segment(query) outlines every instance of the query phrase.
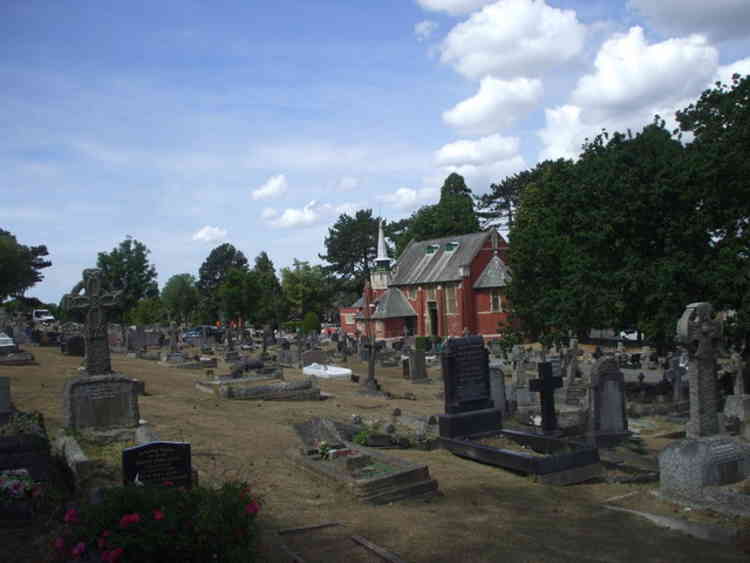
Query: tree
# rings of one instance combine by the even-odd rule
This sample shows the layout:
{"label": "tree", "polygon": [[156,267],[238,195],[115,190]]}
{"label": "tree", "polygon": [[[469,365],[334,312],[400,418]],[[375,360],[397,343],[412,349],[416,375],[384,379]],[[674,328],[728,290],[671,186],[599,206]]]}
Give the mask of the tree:
{"label": "tree", "polygon": [[268,324],[278,327],[281,317],[285,315],[283,304],[281,285],[276,275],[274,264],[270,259],[264,250],[255,259],[255,265],[253,269],[259,292],[258,298],[255,309],[252,316],[255,322],[263,325]]}
{"label": "tree", "polygon": [[127,319],[129,323],[137,325],[151,325],[160,323],[164,321],[166,316],[166,312],[162,300],[158,297],[151,297],[139,300],[137,304],[127,313]]}
{"label": "tree", "polygon": [[42,269],[51,266],[51,262],[43,259],[49,254],[45,245],[35,246],[27,246],[19,243],[14,235],[8,231],[0,229],[0,303],[8,297],[22,297],[25,291],[43,279]]}
{"label": "tree", "polygon": [[737,344],[745,344],[746,359],[750,359],[750,181],[750,77],[734,74],[730,85],[717,82],[714,88],[704,91],[698,100],[676,114],[681,131],[692,135],[694,139],[687,147],[685,165],[687,190],[696,205],[695,224],[710,234],[709,255],[699,271],[707,288],[705,298],[712,301],[717,310],[726,309],[735,311],[730,327]]}
{"label": "tree", "polygon": [[186,273],[173,275],[167,282],[161,292],[161,298],[164,306],[171,316],[171,317],[179,322],[188,322],[197,307],[199,300],[199,296],[195,278],[191,274]]}
{"label": "tree", "polygon": [[371,209],[357,211],[354,217],[346,214],[341,214],[336,222],[329,230],[324,242],[327,254],[318,256],[330,264],[329,269],[343,279],[349,281],[349,286],[356,291],[361,292],[365,282],[370,277],[370,271],[377,253],[378,231],[379,218],[373,217]]}
{"label": "tree", "polygon": [[514,215],[525,187],[537,179],[545,162],[538,164],[534,169],[523,171],[508,177],[496,184],[491,184],[489,192],[476,198],[477,206],[477,215],[481,219],[483,228],[496,225],[509,230],[513,226]]}
{"label": "tree", "polygon": [[315,333],[320,331],[321,325],[317,314],[312,311],[308,311],[305,315],[303,321],[303,325],[302,327],[305,334]]}
{"label": "tree", "polygon": [[299,261],[295,259],[291,268],[282,268],[282,286],[284,297],[291,314],[299,319],[303,319],[305,312],[314,311],[320,319],[333,309],[333,299],[335,292],[335,282],[322,266],[317,265],[313,266],[305,261]]}
{"label": "tree", "polygon": [[228,320],[235,320],[241,318],[249,321],[253,321],[253,316],[260,298],[260,293],[257,278],[255,272],[239,268],[233,268],[228,271],[217,291],[218,302],[222,312],[227,315]]}
{"label": "tree", "polygon": [[397,246],[402,245],[401,251],[410,240],[419,241],[478,232],[480,228],[478,218],[474,210],[471,190],[466,186],[462,176],[452,172],[446,179],[441,189],[441,197],[437,204],[422,207],[409,218],[407,231],[399,237]]}
{"label": "tree", "polygon": [[199,279],[197,285],[201,300],[201,313],[205,322],[212,322],[218,319],[219,305],[218,296],[216,292],[230,270],[239,270],[246,271],[248,267],[247,260],[243,253],[229,243],[225,243],[212,250],[199,269]]}
{"label": "tree", "polygon": [[102,270],[105,278],[112,288],[123,290],[122,301],[115,315],[123,319],[126,314],[135,307],[139,300],[146,298],[154,298],[158,296],[157,273],[154,265],[149,263],[148,258],[150,251],[143,243],[128,235],[120,244],[109,253],[99,252],[97,259],[97,267]]}

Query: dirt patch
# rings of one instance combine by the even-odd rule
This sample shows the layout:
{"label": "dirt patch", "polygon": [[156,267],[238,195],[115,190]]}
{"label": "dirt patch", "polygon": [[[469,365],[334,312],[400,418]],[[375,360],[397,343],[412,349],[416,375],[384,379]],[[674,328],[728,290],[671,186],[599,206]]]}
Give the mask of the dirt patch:
{"label": "dirt patch", "polygon": [[[411,562],[619,562],[746,561],[746,555],[730,547],[715,545],[661,529],[632,515],[611,512],[600,506],[607,498],[648,488],[636,485],[593,483],[564,487],[544,486],[511,472],[456,457],[445,450],[389,450],[387,454],[427,466],[444,495],[427,501],[409,500],[382,506],[361,505],[345,492],[294,466],[284,451],[299,444],[290,424],[303,422],[314,416],[350,420],[353,413],[387,420],[395,407],[418,417],[442,413],[444,403],[434,397],[442,388],[439,368],[429,368],[433,384],[415,385],[403,379],[400,368],[377,368],[376,375],[384,390],[397,394],[415,393],[417,400],[389,400],[357,394],[360,387],[347,380],[320,380],[321,390],[334,396],[330,400],[311,402],[222,401],[194,389],[194,380],[205,376],[204,372],[161,367],[157,362],[113,356],[114,370],[145,381],[147,394],[139,400],[141,414],[165,440],[190,441],[194,463],[204,484],[231,478],[248,479],[264,501],[260,520],[266,531],[263,547],[264,561],[289,561],[275,541],[273,530],[339,520],[343,527],[330,534],[360,535]],[[55,348],[32,348],[39,366],[0,367],[0,375],[10,376],[13,401],[22,410],[41,410],[51,437],[62,424],[62,389],[68,374],[74,374],[81,359],[64,356]],[[362,547],[335,544],[317,553],[314,541],[300,537],[296,546],[307,561],[357,561]],[[20,562],[12,543],[4,544],[0,559],[12,553],[12,560]],[[366,375],[365,363],[351,362],[347,365],[358,375]],[[298,369],[284,369],[286,380],[302,379]],[[220,361],[214,374],[228,373],[229,369]],[[19,546],[30,540],[22,534],[16,538]]]}

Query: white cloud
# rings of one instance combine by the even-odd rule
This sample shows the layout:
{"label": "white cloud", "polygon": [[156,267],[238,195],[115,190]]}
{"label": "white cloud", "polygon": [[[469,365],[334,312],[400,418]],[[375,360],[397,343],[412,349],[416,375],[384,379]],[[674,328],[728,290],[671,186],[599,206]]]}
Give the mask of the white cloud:
{"label": "white cloud", "polygon": [[693,33],[702,33],[714,40],[734,39],[750,36],[750,6],[747,0],[630,0],[628,4],[629,8],[641,14],[658,29],[668,34],[686,35]]}
{"label": "white cloud", "polygon": [[518,137],[503,137],[498,134],[494,134],[477,140],[460,140],[445,145],[435,152],[435,160],[438,165],[445,166],[484,165],[511,158],[518,153],[519,145]]}
{"label": "white cloud", "polygon": [[225,239],[228,230],[217,227],[209,226],[207,225],[202,228],[192,235],[192,240],[196,241],[211,242],[219,241]]}
{"label": "white cloud", "polygon": [[273,208],[267,207],[262,210],[261,217],[264,220],[268,220],[278,215],[278,211]]}
{"label": "white cloud", "polygon": [[[546,109],[546,126],[537,132],[544,145],[539,159],[576,158],[586,138],[592,138],[603,130],[624,132],[628,129],[638,131],[651,122],[656,113],[665,119],[669,130],[675,126],[674,113],[696,99],[718,76],[718,51],[699,35],[648,44],[640,27],[633,27],[626,33],[615,34],[601,46],[595,60],[595,72],[580,78],[568,104]],[[739,61],[734,68],[744,68],[745,63]]]}
{"label": "white cloud", "polygon": [[417,0],[420,5],[426,10],[446,12],[452,15],[458,15],[472,12],[486,5],[493,3],[496,0]]}
{"label": "white cloud", "polygon": [[750,74],[750,57],[749,57],[721,67],[718,70],[714,80],[712,82],[708,87],[714,87],[714,82],[719,81],[731,85],[731,77],[736,73],[744,76]]}
{"label": "white cloud", "polygon": [[345,176],[345,177],[340,178],[335,188],[339,191],[349,191],[354,189],[359,186],[359,180],[354,177]]}
{"label": "white cloud", "polygon": [[252,199],[255,200],[273,198],[277,197],[286,192],[288,185],[286,178],[284,174],[280,174],[271,177],[262,185],[257,189],[252,192]]}
{"label": "white cloud", "polygon": [[602,45],[595,59],[596,73],[582,76],[571,98],[575,104],[592,111],[599,111],[605,116],[628,113],[640,108],[658,103],[662,104],[685,99],[699,93],[714,74],[718,65],[718,51],[698,34],[686,38],[672,39],[650,45],[645,41],[643,28],[633,27],[625,34],[616,34]]}
{"label": "white cloud", "polygon": [[301,208],[288,208],[279,214],[278,211],[268,208],[263,211],[262,218],[272,226],[280,228],[300,228],[309,227],[329,218],[344,214],[353,215],[357,210],[361,208],[361,204],[348,202],[336,205],[328,203],[322,203],[314,200],[309,202]]}
{"label": "white cloud", "polygon": [[418,41],[425,41],[430,38],[433,33],[437,30],[438,26],[436,22],[429,20],[424,20],[419,22],[414,25],[414,33]]}
{"label": "white cloud", "polygon": [[411,211],[423,205],[431,203],[436,203],[439,196],[439,190],[436,188],[428,188],[414,189],[405,187],[401,187],[394,192],[377,196],[377,199],[401,211]]}
{"label": "white cloud", "polygon": [[457,25],[449,32],[442,45],[442,61],[454,65],[457,71],[470,78],[477,78],[489,74],[508,77],[536,75],[549,68],[569,60],[579,54],[583,50],[586,28],[577,19],[574,11],[556,9],[547,5],[544,0],[500,0],[474,14],[467,20]]}
{"label": "white cloud", "polygon": [[473,96],[461,102],[451,109],[443,113],[444,121],[465,135],[486,135],[504,128],[508,127],[522,115],[530,110],[540,99],[542,92],[542,82],[538,79],[530,79],[521,77],[510,80],[503,80],[487,76],[481,80],[478,92]]}

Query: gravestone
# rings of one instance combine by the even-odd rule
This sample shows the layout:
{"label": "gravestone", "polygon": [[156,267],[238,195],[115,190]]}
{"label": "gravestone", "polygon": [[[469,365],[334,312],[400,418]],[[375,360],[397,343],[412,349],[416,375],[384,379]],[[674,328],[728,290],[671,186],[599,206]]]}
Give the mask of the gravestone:
{"label": "gravestone", "polygon": [[64,427],[76,430],[103,430],[136,427],[139,422],[138,394],[136,381],[119,375],[112,374],[96,376],[78,377],[67,380],[64,389]]}
{"label": "gravestone", "polygon": [[162,363],[177,364],[185,362],[185,357],[180,351],[178,345],[178,329],[176,324],[173,320],[170,324],[169,335],[169,348],[167,352],[162,355]]}
{"label": "gravestone", "polygon": [[2,416],[13,411],[11,400],[10,387],[10,377],[0,377],[0,422],[2,422]]}
{"label": "gravestone", "polygon": [[552,368],[552,375],[555,377],[562,377],[562,368],[563,358],[559,356],[550,356],[547,361],[549,362]]}
{"label": "gravestone", "polygon": [[671,382],[673,386],[673,403],[679,403],[685,399],[684,392],[684,377],[687,371],[684,367],[680,365],[680,358],[677,354],[673,354],[669,360],[670,366],[668,371],[665,375]]}
{"label": "gravestone", "polygon": [[538,367],[539,378],[529,381],[529,390],[540,394],[541,398],[541,403],[542,429],[544,433],[550,433],[555,432],[558,428],[554,397],[555,389],[562,387],[563,382],[561,377],[553,375],[552,366],[549,362],[539,362]]}
{"label": "gravestone", "polygon": [[159,485],[170,484],[177,487],[191,488],[192,482],[191,447],[189,443],[156,441],[122,450],[122,469],[124,485],[138,483]]}
{"label": "gravestone", "polygon": [[677,325],[677,340],[688,349],[688,374],[690,382],[690,418],[687,425],[687,438],[670,443],[659,454],[660,488],[663,493],[680,497],[699,498],[706,494],[706,487],[725,485],[744,480],[750,475],[750,447],[731,438],[719,435],[715,370],[719,339],[722,328],[720,322],[713,318],[713,307],[708,303],[694,303],[687,306]]}
{"label": "gravestone", "polygon": [[492,399],[495,407],[496,408],[501,411],[502,416],[505,417],[508,412],[508,406],[506,398],[505,377],[502,367],[502,362],[499,360],[493,360],[489,362],[490,386]]}
{"label": "gravestone", "polygon": [[224,357],[225,362],[232,362],[236,361],[240,359],[240,353],[235,349],[234,334],[234,330],[231,323],[226,323],[226,347]]}
{"label": "gravestone", "polygon": [[[83,273],[83,280],[77,284],[69,294],[64,295],[62,306],[65,311],[85,311],[86,319],[84,331],[85,343],[85,373],[89,376],[105,375],[112,372],[109,348],[106,313],[118,305],[121,299],[122,291],[107,291],[101,269],[85,269]],[[84,294],[80,295],[83,290]]]}
{"label": "gravestone", "polygon": [[744,425],[750,424],[750,394],[747,394],[744,384],[744,372],[745,364],[740,354],[735,352],[732,356],[732,362],[735,373],[734,390],[734,394],[726,397],[725,400],[724,414],[728,417],[735,417]]}
{"label": "gravestone", "polygon": [[589,434],[596,443],[615,442],[630,435],[626,412],[625,385],[624,376],[615,359],[610,357],[606,357],[597,361],[591,372],[591,383],[589,417]]}
{"label": "gravestone", "polygon": [[579,356],[578,340],[574,338],[571,338],[569,348],[567,352],[566,371],[564,375],[566,379],[566,385],[571,385],[575,383],[575,380],[578,375],[579,371],[578,354]]}
{"label": "gravestone", "polygon": [[65,337],[62,346],[62,351],[64,355],[80,357],[85,357],[85,340],[82,334],[72,334]]}
{"label": "gravestone", "polygon": [[411,349],[409,355],[409,378],[412,383],[422,383],[429,382],[429,378],[427,376],[425,359],[426,355],[425,350],[421,349]]}
{"label": "gravestone", "polygon": [[468,436],[484,432],[500,430],[502,423],[502,412],[494,406],[491,395],[488,353],[481,336],[469,336],[461,338],[450,338],[444,347],[441,357],[444,384],[445,414],[439,416],[440,437],[453,438],[459,436]]}
{"label": "gravestone", "polygon": [[302,357],[303,365],[308,366],[314,363],[322,365],[328,365],[328,359],[326,353],[321,350],[310,350],[302,353]]}

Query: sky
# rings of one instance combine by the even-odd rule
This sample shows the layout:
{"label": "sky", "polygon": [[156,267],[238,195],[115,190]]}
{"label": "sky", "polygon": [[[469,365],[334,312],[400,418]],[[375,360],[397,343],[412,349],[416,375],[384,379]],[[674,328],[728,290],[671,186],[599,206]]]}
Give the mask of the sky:
{"label": "sky", "polygon": [[228,241],[252,260],[265,250],[279,271],[297,259],[319,263],[327,232],[340,214],[367,208],[390,221],[404,217],[423,205],[436,203],[442,181],[452,172],[460,172],[475,195],[488,192],[490,184],[548,158],[576,158],[583,142],[603,130],[639,130],[658,114],[673,125],[675,110],[684,108],[717,80],[727,81],[733,73],[750,74],[750,2],[744,0],[337,0],[73,1],[3,0],[0,7],[0,226],[26,245],[47,245],[53,265],[42,272],[46,278],[25,294],[55,303],[79,281],[83,268],[95,267],[97,252],[110,251],[129,235],[147,245],[162,287],[173,274],[195,274],[212,249]]}

